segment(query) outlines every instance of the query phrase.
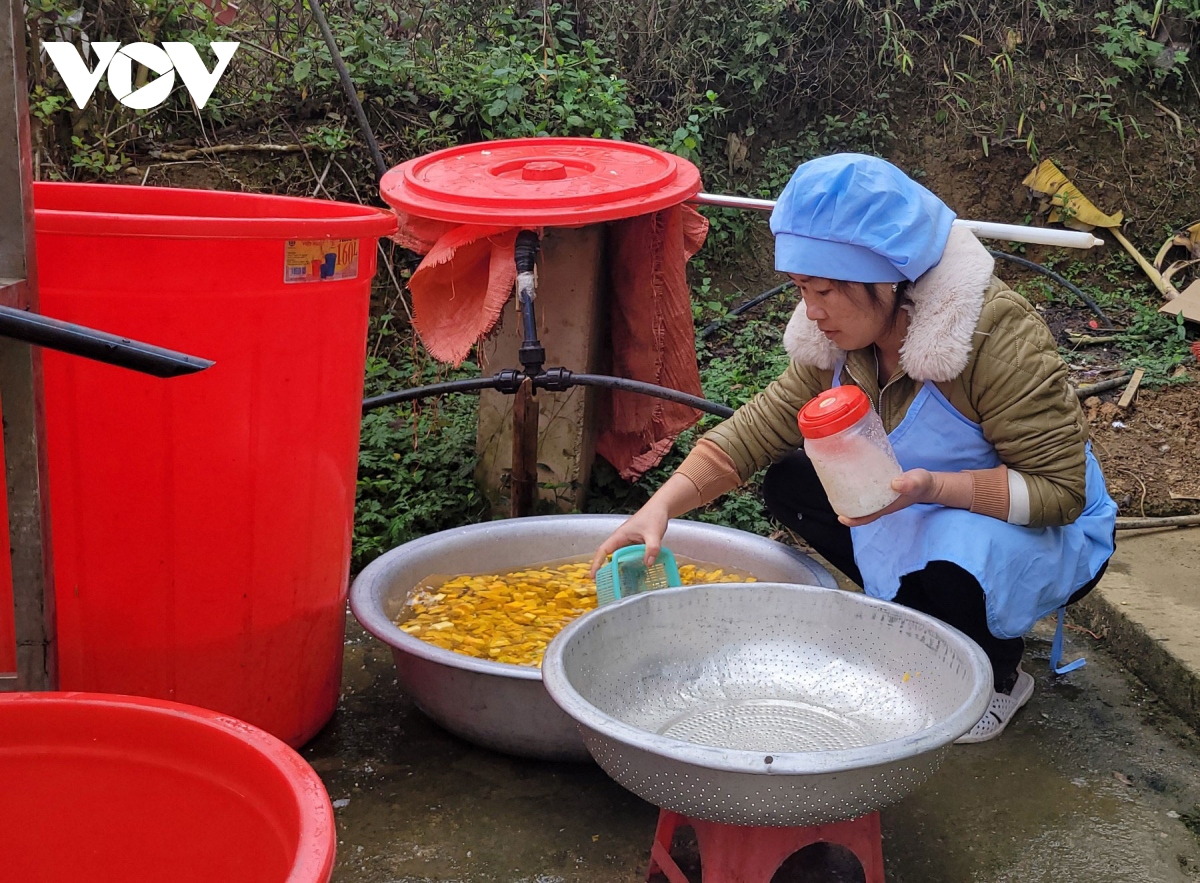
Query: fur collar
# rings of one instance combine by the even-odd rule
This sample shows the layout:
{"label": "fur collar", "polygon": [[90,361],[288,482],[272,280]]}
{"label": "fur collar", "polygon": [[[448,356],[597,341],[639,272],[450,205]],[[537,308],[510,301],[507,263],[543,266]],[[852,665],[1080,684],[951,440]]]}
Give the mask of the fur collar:
{"label": "fur collar", "polygon": [[[974,333],[994,267],[994,259],[967,228],[953,226],[940,261],[910,286],[910,326],[900,354],[900,366],[913,380],[943,382],[958,376],[967,365],[972,350]],[[828,370],[833,368],[841,352],[807,317],[802,301],[793,313],[783,336],[785,349],[796,363]]]}

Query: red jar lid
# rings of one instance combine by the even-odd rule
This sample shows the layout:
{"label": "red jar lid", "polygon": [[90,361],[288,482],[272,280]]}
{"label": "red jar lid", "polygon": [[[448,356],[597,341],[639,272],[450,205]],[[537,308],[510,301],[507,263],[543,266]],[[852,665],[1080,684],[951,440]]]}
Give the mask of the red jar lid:
{"label": "red jar lid", "polygon": [[830,436],[849,428],[859,421],[870,410],[870,402],[867,395],[857,386],[846,385],[821,392],[807,403],[798,414],[798,425],[805,439],[816,439]]}
{"label": "red jar lid", "polygon": [[450,222],[513,226],[578,226],[645,214],[685,202],[701,190],[700,173],[692,163],[661,150],[637,144],[590,138],[525,138],[475,143],[442,150],[406,162],[385,173],[380,184],[382,196],[393,208],[424,218]]}

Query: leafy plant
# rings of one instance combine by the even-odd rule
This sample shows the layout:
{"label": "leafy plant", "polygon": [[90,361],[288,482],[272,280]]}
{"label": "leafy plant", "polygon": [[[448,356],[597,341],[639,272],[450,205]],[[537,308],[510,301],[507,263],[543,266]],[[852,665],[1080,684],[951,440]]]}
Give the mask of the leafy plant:
{"label": "leafy plant", "polygon": [[1188,344],[1188,330],[1181,315],[1170,317],[1158,312],[1157,304],[1147,298],[1140,298],[1130,301],[1135,314],[1120,338],[1125,353],[1124,364],[1128,368],[1140,367],[1146,370],[1146,379],[1152,383],[1161,383],[1173,380],[1172,375],[1177,367],[1193,359]]}
{"label": "leafy plant", "polygon": [[[364,416],[361,430],[352,564],[357,570],[383,551],[425,534],[487,518],[487,504],[474,479],[477,399],[474,395],[449,395],[440,400],[431,400],[371,411]],[[377,355],[368,358],[365,396],[433,382],[439,373],[428,363],[418,364],[393,354],[391,360]],[[466,363],[458,376],[473,374],[474,366]]]}
{"label": "leafy plant", "polygon": [[129,164],[127,156],[116,147],[112,140],[105,138],[98,142],[88,141],[79,136],[71,136],[72,151],[71,164],[73,168],[87,173],[89,177],[99,177],[115,175]]}
{"label": "leafy plant", "polygon": [[429,74],[441,106],[439,114],[452,113],[459,124],[474,129],[484,138],[523,137],[547,134],[619,138],[636,123],[628,100],[626,82],[613,71],[612,60],[601,55],[594,40],[580,39],[574,28],[575,13],[556,3],[521,16],[503,10],[476,32],[469,25],[463,33],[461,51],[444,55],[438,70]]}
{"label": "leafy plant", "polygon": [[1105,11],[1094,13],[1097,20],[1095,31],[1102,38],[1097,47],[1098,51],[1128,77],[1146,79],[1160,84],[1169,79],[1182,79],[1184,67],[1190,60],[1187,48],[1174,48],[1165,46],[1153,38],[1165,12],[1178,14],[1190,21],[1200,20],[1200,4],[1195,0],[1157,0],[1151,9],[1141,2],[1121,0],[1110,13]]}
{"label": "leafy plant", "polygon": [[[1144,383],[1149,386],[1183,381],[1187,378],[1173,376],[1178,366],[1194,362],[1189,346],[1190,331],[1181,316],[1168,316],[1157,311],[1162,300],[1126,253],[1119,251],[1098,262],[1070,258],[1061,253],[1048,257],[1045,263],[1088,293],[1109,315],[1121,329],[1115,334],[1122,366],[1129,368],[1142,367],[1146,372]],[[1057,293],[1043,303],[1062,302],[1075,307],[1081,306],[1069,292],[1057,288]],[[1072,361],[1081,361],[1080,356],[1072,354]]]}

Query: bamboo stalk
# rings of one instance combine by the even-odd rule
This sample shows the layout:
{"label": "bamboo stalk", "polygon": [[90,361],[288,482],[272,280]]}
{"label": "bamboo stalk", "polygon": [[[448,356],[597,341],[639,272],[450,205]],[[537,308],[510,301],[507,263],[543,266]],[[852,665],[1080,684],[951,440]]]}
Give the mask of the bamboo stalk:
{"label": "bamboo stalk", "polygon": [[1179,292],[1168,282],[1161,275],[1141,254],[1136,248],[1120,231],[1117,227],[1107,228],[1138,264],[1147,276],[1167,300],[1172,300],[1179,296]]}
{"label": "bamboo stalk", "polygon": [[1200,526],[1200,514],[1160,517],[1128,517],[1116,519],[1116,530],[1144,529],[1166,527]]}
{"label": "bamboo stalk", "polygon": [[1125,374],[1118,377],[1112,378],[1092,384],[1075,388],[1076,395],[1081,399],[1106,391],[1123,386],[1129,382],[1130,374]]}

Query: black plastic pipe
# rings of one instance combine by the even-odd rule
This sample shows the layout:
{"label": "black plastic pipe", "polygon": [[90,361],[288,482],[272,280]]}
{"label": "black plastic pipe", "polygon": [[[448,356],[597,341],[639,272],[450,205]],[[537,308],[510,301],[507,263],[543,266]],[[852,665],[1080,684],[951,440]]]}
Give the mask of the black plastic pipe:
{"label": "black plastic pipe", "polygon": [[790,280],[769,290],[737,306],[726,316],[711,323],[701,330],[697,336],[703,340],[709,336],[723,324],[768,300],[783,293],[794,285]]}
{"label": "black plastic pipe", "polygon": [[517,235],[514,247],[514,260],[517,271],[517,298],[522,317],[523,339],[518,352],[518,359],[527,375],[532,377],[541,374],[545,360],[545,350],[538,337],[535,304],[536,293],[534,276],[536,259],[540,249],[540,242],[537,233],[531,230],[521,230]]}
{"label": "black plastic pipe", "polygon": [[481,390],[498,388],[498,376],[471,378],[450,381],[388,393],[363,400],[362,408],[364,413],[374,409],[435,396],[451,393],[477,392]]}
{"label": "black plastic pipe", "polygon": [[731,417],[735,409],[690,394],[653,384],[604,375],[580,374],[570,373],[569,385],[587,386],[625,391],[646,395],[681,404],[724,418]]}
{"label": "black plastic pipe", "polygon": [[[724,418],[731,416],[734,411],[727,406],[676,390],[648,383],[604,375],[578,374],[559,368],[554,368],[536,376],[533,381],[536,388],[552,391],[562,391],[575,386],[587,386],[620,390],[646,395],[681,404]],[[525,375],[512,371],[504,371],[489,377],[461,379],[388,393],[365,399],[362,406],[364,412],[391,405],[451,393],[477,392],[486,389],[495,389],[510,394],[515,393]]]}
{"label": "black plastic pipe", "polygon": [[995,257],[1000,258],[1043,274],[1062,285],[1082,300],[1094,314],[1104,322],[1107,329],[1113,329],[1115,326],[1095,301],[1080,288],[1073,283],[1049,268],[1020,256],[1000,251],[989,249],[989,253]]}
{"label": "black plastic pipe", "polygon": [[213,366],[214,362],[64,321],[6,306],[0,306],[0,335],[32,344],[162,378],[192,374]]}
{"label": "black plastic pipe", "polygon": [[321,32],[339,77],[344,92],[353,109],[361,130],[366,140],[377,171],[377,183],[389,169],[368,121],[363,107],[358,98],[357,91],[342,57],[333,34],[319,4],[319,0],[307,0],[310,8]]}

